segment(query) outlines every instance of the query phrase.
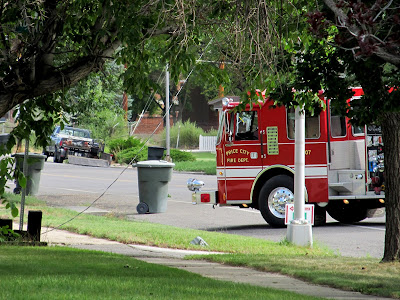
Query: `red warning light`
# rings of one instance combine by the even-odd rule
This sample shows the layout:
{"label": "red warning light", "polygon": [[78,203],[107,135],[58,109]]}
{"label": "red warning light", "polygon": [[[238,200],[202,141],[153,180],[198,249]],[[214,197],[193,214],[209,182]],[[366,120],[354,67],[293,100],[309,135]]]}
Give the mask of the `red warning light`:
{"label": "red warning light", "polygon": [[201,194],[201,202],[204,203],[210,202],[210,194]]}

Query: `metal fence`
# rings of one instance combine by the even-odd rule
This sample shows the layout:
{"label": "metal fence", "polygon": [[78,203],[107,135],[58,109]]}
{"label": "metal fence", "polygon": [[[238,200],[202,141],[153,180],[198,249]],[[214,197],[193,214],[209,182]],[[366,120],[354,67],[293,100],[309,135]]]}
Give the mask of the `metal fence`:
{"label": "metal fence", "polygon": [[202,151],[207,151],[214,152],[216,151],[215,148],[217,136],[204,136],[200,135],[199,138],[199,150]]}

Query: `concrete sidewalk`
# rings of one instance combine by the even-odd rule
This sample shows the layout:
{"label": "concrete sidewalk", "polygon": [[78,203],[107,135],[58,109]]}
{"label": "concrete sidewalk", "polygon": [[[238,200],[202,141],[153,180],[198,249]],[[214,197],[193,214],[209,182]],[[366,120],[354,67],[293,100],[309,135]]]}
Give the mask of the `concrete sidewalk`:
{"label": "concrete sidewalk", "polygon": [[291,291],[295,293],[332,299],[390,299],[380,297],[364,295],[356,292],[350,292],[332,288],[310,284],[290,277],[274,273],[262,272],[248,268],[240,267],[234,267],[221,264],[203,261],[189,260],[183,258],[188,255],[199,254],[206,254],[211,252],[170,249],[138,245],[129,245],[116,242],[73,233],[67,231],[42,228],[41,242],[46,242],[50,245],[59,245],[82,249],[95,250],[115,253],[130,256],[149,263],[153,263],[181,269],[215,279],[235,282]]}

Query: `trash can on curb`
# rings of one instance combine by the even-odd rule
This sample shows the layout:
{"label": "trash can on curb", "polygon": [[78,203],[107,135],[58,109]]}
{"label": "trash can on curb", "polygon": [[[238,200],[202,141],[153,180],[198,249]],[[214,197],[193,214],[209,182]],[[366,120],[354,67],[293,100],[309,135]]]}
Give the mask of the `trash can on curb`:
{"label": "trash can on curb", "polygon": [[136,165],[138,173],[139,203],[137,207],[137,211],[139,214],[150,213],[160,213],[165,212],[167,208],[168,188],[168,182],[171,180],[173,168],[175,164],[166,161],[156,160],[140,161]]}
{"label": "trash can on curb", "polygon": [[0,149],[5,148],[10,136],[9,134],[0,134]]}
{"label": "trash can on curb", "polygon": [[[46,156],[41,154],[29,153],[27,162],[28,164],[27,180],[26,193],[28,195],[35,195],[38,193],[40,181],[41,170],[43,169]],[[15,155],[16,167],[20,172],[23,172],[24,153],[16,153]],[[14,193],[19,193],[22,188],[19,184],[18,179],[16,183],[16,188],[14,189]]]}

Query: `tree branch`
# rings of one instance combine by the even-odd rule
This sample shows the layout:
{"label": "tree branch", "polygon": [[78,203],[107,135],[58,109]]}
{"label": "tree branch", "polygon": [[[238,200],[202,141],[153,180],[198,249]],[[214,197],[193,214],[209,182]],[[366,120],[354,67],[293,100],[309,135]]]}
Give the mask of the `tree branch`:
{"label": "tree branch", "polygon": [[379,47],[375,48],[377,49],[375,53],[377,56],[385,61],[397,66],[400,66],[400,57],[399,55],[395,55],[388,52],[383,48]]}
{"label": "tree branch", "polygon": [[77,60],[70,66],[60,69],[57,71],[47,72],[41,80],[35,83],[29,82],[25,82],[15,83],[13,86],[6,89],[2,88],[0,90],[0,115],[3,115],[12,108],[28,99],[44,95],[65,89],[76,84],[81,80],[87,77],[92,72],[98,71],[109,57],[113,56],[112,55],[121,44],[119,40],[115,40],[109,47],[97,55],[92,55],[83,57]]}
{"label": "tree branch", "polygon": [[[400,55],[391,53],[385,48],[386,42],[377,36],[377,35],[369,33],[366,28],[361,29],[355,25],[351,23],[346,14],[343,10],[339,8],[334,0],[324,0],[324,2],[335,15],[339,24],[337,28],[342,28],[348,31],[353,37],[359,41],[364,42],[369,37],[377,41],[370,45],[374,49],[370,54],[374,54],[385,61],[391,63],[395,65],[400,65]],[[374,22],[390,7],[394,0],[391,0],[377,14],[373,20]],[[351,50],[357,49],[356,47],[352,47]],[[360,24],[361,28],[364,24]],[[338,46],[343,49],[345,48]]]}

